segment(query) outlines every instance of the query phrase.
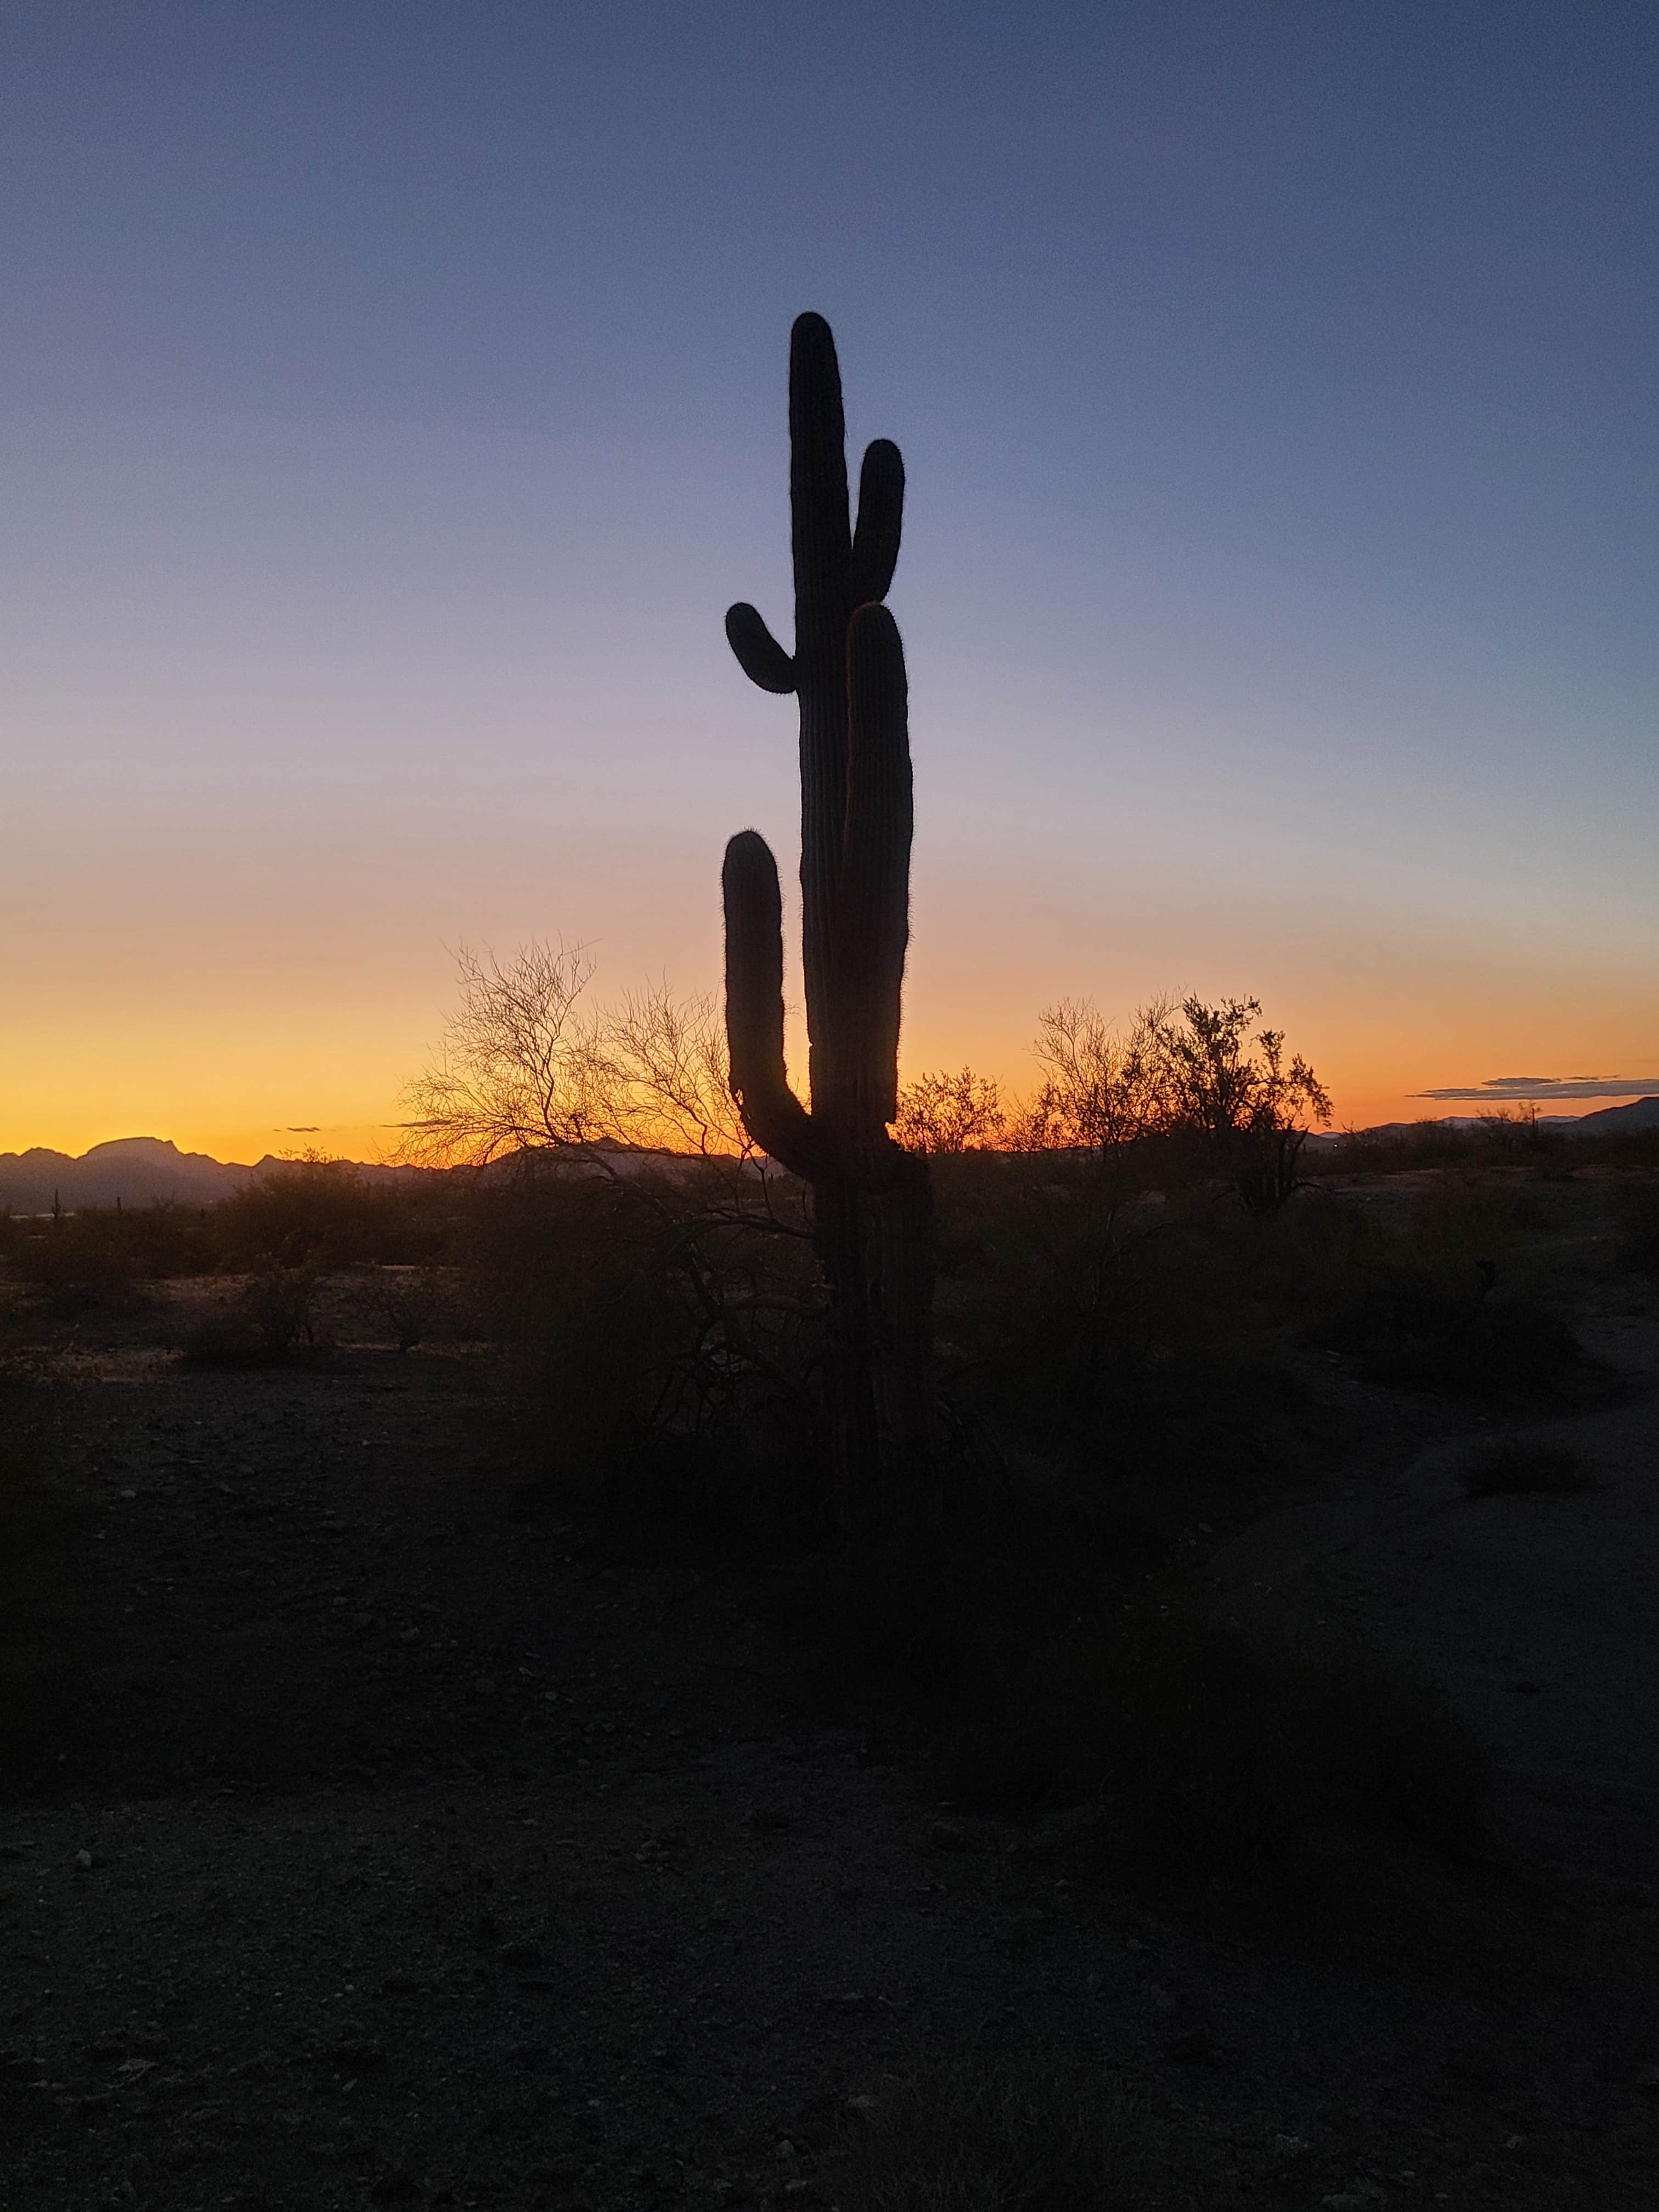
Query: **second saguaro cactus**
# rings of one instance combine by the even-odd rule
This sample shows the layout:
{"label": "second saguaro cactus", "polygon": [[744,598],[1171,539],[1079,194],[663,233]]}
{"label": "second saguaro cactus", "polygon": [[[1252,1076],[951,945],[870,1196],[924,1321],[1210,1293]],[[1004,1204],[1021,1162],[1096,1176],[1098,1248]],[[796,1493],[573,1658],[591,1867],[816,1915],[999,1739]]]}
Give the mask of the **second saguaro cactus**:
{"label": "second saguaro cactus", "polygon": [[926,1162],[894,1144],[901,996],[908,934],[908,877],[913,815],[905,665],[897,627],[883,604],[899,552],[904,474],[897,447],[878,440],[864,455],[855,527],[850,515],[841,382],[833,337],[821,316],[804,314],[792,331],[789,387],[795,651],[786,653],[752,605],[733,605],[725,626],[738,662],[760,687],[799,699],[802,814],[803,961],[810,1052],[810,1110],[792,1091],[785,1069],[781,888],[772,852],[752,830],[730,840],[723,872],[726,939],[726,1014],[732,1088],[751,1139],[813,1187],[817,1246],[830,1296],[830,1395],[832,1433],[844,1513],[855,1521],[882,1515],[900,1485],[915,1505],[928,1462],[932,1224]]}

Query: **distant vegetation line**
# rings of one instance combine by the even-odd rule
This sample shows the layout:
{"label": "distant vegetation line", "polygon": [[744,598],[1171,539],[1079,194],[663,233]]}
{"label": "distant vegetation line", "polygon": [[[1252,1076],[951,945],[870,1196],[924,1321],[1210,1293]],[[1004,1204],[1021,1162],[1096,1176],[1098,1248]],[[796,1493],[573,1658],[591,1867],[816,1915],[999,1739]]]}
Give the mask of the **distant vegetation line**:
{"label": "distant vegetation line", "polygon": [[[170,1140],[141,1136],[110,1140],[76,1156],[46,1146],[0,1154],[0,1210],[17,1214],[49,1212],[55,1201],[66,1209],[163,1203],[199,1205],[216,1203],[289,1162],[270,1154],[251,1164],[222,1162],[204,1153],[183,1152]],[[1650,1097],[1577,1116],[1551,1115],[1527,1124],[1514,1117],[1449,1116],[1311,1136],[1310,1168],[1358,1162],[1361,1152],[1405,1164],[1402,1155],[1427,1151],[1449,1156],[1471,1143],[1503,1144],[1503,1128],[1535,1130],[1535,1140],[1614,1138],[1659,1129],[1659,1097]],[[357,1176],[372,1181],[409,1182],[441,1170],[419,1166],[343,1161]],[[994,1143],[989,1149],[1018,1148]]]}

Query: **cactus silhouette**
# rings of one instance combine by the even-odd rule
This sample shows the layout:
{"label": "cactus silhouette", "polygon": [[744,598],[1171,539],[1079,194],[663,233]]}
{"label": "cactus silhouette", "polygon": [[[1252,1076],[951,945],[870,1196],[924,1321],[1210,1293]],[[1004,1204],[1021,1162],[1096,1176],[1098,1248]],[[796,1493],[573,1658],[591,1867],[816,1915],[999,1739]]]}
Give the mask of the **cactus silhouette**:
{"label": "cactus silhouette", "polygon": [[795,650],[787,653],[752,605],[735,605],[726,617],[726,635],[743,669],[761,689],[799,699],[802,817],[803,961],[809,1041],[810,1111],[791,1091],[785,1068],[781,896],[775,858],[758,833],[745,830],[728,842],[723,872],[727,1031],[732,1090],[752,1140],[812,1187],[818,1255],[831,1297],[829,1388],[832,1449],[843,1516],[855,1525],[915,1511],[928,1491],[932,1285],[931,1205],[926,1162],[893,1142],[902,987],[908,936],[908,877],[913,811],[904,657],[896,623],[883,604],[899,553],[904,471],[896,446],[878,440],[864,454],[855,529],[850,519],[841,380],[832,334],[821,316],[801,315],[792,331],[789,386]]}

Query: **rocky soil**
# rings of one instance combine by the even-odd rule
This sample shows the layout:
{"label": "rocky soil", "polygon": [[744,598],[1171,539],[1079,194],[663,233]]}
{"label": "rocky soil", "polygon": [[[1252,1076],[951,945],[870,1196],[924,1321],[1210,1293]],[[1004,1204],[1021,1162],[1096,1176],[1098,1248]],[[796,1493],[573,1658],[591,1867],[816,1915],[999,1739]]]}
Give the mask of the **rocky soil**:
{"label": "rocky soil", "polygon": [[1614,2208],[1659,2202],[1659,1954],[1653,1888],[1659,1493],[1651,1395],[1659,1334],[1641,1301],[1594,1322],[1628,1380],[1618,1404],[1576,1416],[1604,1480],[1583,1497],[1462,1498],[1474,1417],[1377,1398],[1373,1443],[1325,1495],[1230,1537],[1211,1569],[1245,1600],[1310,1589],[1425,1662],[1498,1753],[1508,1875],[1403,1872],[1384,1912],[1315,1928],[1185,1910],[1120,1887],[1091,1852],[1085,1826],[968,1818],[942,1802],[925,1719],[882,1683],[848,1683],[790,1626],[775,1572],[605,1532],[549,1497],[480,1354],[357,1345],[315,1368],[214,1372],[180,1364],[176,1311],[15,1337],[11,1364],[46,1382],[42,1485],[57,1516],[9,1663],[19,1724],[0,1790],[0,2196],[7,2212],[445,2205],[502,2208],[854,2204],[861,2131],[920,2069],[949,2059],[1072,2052],[1109,2071],[1163,2126],[1206,2146],[1201,2177],[1123,2203]]}

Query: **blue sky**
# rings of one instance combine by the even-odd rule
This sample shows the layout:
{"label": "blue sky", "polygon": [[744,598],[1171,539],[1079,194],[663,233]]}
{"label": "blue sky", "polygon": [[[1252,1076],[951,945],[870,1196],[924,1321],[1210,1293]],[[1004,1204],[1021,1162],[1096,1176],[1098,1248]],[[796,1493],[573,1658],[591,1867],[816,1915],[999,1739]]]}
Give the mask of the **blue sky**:
{"label": "blue sky", "polygon": [[789,707],[752,692],[726,656],[720,617],[740,596],[788,623],[783,374],[789,319],[810,305],[836,328],[854,440],[890,434],[905,450],[911,501],[893,602],[909,653],[920,807],[907,1052],[914,1066],[970,1057],[1018,1083],[1040,1005],[1084,990],[1115,1012],[1169,988],[1258,994],[1359,1119],[1509,1071],[1659,1070],[1655,416],[1659,17],[1624,6],[913,6],[75,5],[14,6],[0,32],[1,663],[13,862],[0,903],[20,984],[0,1022],[12,1082],[0,1142],[88,1141],[137,1129],[226,1146],[306,1121],[362,1150],[441,1026],[456,942],[592,938],[605,982],[716,983],[720,848],[747,822],[792,850],[795,805]]}

